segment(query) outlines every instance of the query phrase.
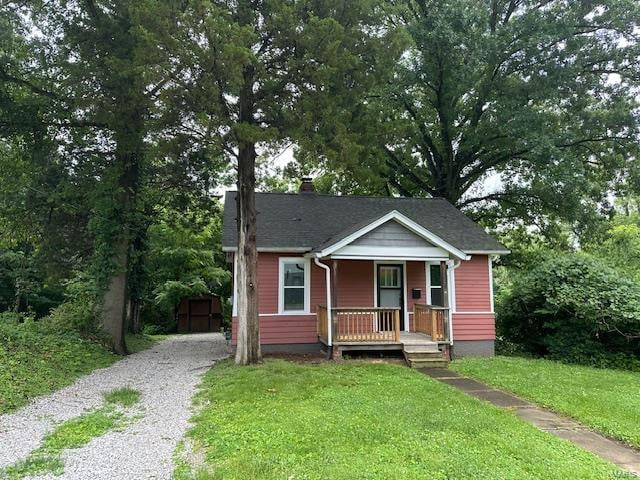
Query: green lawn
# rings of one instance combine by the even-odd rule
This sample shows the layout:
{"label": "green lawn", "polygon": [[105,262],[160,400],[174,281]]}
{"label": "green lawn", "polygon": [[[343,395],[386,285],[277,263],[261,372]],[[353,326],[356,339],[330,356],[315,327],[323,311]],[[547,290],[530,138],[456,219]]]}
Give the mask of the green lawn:
{"label": "green lawn", "polygon": [[[108,366],[121,358],[107,351],[101,346],[85,339],[74,333],[55,333],[34,323],[18,325],[0,322],[0,414],[6,413],[21,407],[37,396],[49,393],[70,384],[77,378],[95,369]],[[137,336],[128,340],[133,352],[150,347],[154,340],[143,336]]]}
{"label": "green lawn", "polygon": [[451,368],[465,375],[473,377],[492,385],[509,391],[555,411],[574,418],[582,423],[613,437],[623,440],[640,447],[640,373],[569,365],[546,360],[511,357],[495,357],[493,358],[467,358],[453,362]]}
{"label": "green lawn", "polygon": [[403,366],[355,362],[303,364],[272,360],[255,367],[237,367],[229,362],[221,363],[206,374],[196,401],[201,410],[194,417],[194,426],[188,435],[197,450],[190,458],[204,458],[195,476],[184,460],[178,462],[176,478],[237,479],[414,479],[521,479],[612,478],[619,473],[615,467],[572,445],[540,431],[521,421],[510,412],[486,404]]}

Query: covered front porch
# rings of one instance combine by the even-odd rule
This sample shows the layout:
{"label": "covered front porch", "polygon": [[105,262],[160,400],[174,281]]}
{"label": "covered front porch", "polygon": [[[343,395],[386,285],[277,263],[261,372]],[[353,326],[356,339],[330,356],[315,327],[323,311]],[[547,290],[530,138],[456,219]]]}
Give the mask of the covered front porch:
{"label": "covered front porch", "polygon": [[422,304],[413,304],[413,320],[406,330],[400,328],[401,309],[376,307],[336,308],[330,310],[325,306],[319,306],[317,310],[317,331],[320,342],[331,348],[334,357],[339,356],[345,351],[382,350],[402,350],[406,359],[412,366],[439,365],[445,358],[450,340],[449,308]]}
{"label": "covered front porch", "polygon": [[398,345],[413,344],[427,341],[437,343],[449,343],[450,339],[449,314],[449,308],[422,304],[414,304],[413,319],[408,329],[400,329],[401,308],[367,307],[354,307],[332,308],[330,312],[325,305],[319,306],[317,310],[317,331],[319,340],[326,345],[354,346],[359,347],[393,348]]}
{"label": "covered front porch", "polygon": [[329,241],[324,246],[308,254],[317,266],[325,271],[325,301],[316,303],[318,339],[335,353],[350,350],[392,350],[413,351],[425,358],[431,354],[438,354],[441,360],[452,340],[450,307],[455,299],[453,272],[469,256],[431,233],[395,210],[354,232]]}

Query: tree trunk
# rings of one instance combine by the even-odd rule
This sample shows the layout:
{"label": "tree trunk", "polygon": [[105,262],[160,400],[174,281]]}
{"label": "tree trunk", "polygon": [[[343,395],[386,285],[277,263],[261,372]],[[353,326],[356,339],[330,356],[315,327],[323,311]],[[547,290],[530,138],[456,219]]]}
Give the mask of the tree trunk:
{"label": "tree trunk", "polygon": [[103,298],[102,307],[102,327],[111,339],[114,352],[123,355],[128,354],[125,338],[127,315],[127,305],[129,297],[128,283],[132,230],[135,225],[135,207],[139,184],[140,164],[142,160],[142,117],[137,111],[125,117],[132,119],[125,128],[116,131],[116,149],[114,170],[117,176],[118,194],[110,208],[108,216],[104,219],[115,233],[107,234],[107,239],[113,247],[111,259],[111,272]]}
{"label": "tree trunk", "polygon": [[237,313],[238,323],[237,336],[236,363],[243,365],[261,362],[258,308],[257,283],[256,213],[255,202],[255,163],[256,157],[255,144],[248,142],[242,142],[239,149],[238,166],[237,222],[238,226],[237,273]]}
{"label": "tree trunk", "polygon": [[[257,268],[257,250],[256,239],[257,235],[255,197],[255,165],[257,156],[254,137],[241,132],[237,138],[238,153],[237,204],[238,245],[237,252],[237,282],[238,304],[237,313],[238,323],[237,336],[236,363],[242,365],[257,363],[262,360],[261,354],[259,330]],[[256,71],[253,65],[247,64],[243,71],[243,84],[239,97],[239,110],[238,123],[255,127],[255,108],[254,87]],[[251,11],[245,4],[241,9],[245,14]],[[245,23],[250,23],[250,19],[245,19]]]}
{"label": "tree trunk", "polygon": [[110,337],[114,352],[123,355],[128,354],[125,338],[125,324],[127,305],[127,270],[126,266],[128,254],[128,239],[122,238],[116,246],[116,252],[114,256],[115,270],[109,281],[108,287],[103,296],[102,311],[102,327],[106,334]]}
{"label": "tree trunk", "polygon": [[132,333],[137,334],[141,333],[142,329],[141,318],[140,313],[141,307],[139,301],[133,302],[132,315],[132,320],[131,327]]}

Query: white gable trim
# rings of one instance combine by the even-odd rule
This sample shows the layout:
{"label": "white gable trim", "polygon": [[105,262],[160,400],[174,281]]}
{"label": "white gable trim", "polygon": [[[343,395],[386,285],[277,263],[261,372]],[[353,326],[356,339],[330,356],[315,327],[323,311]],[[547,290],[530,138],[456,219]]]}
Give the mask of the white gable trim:
{"label": "white gable trim", "polygon": [[478,255],[482,254],[491,255],[507,255],[511,253],[511,250],[506,249],[508,250],[465,250],[465,253],[469,255]]}
{"label": "white gable trim", "polygon": [[442,239],[396,210],[394,210],[376,220],[334,244],[323,249],[318,256],[323,257],[330,255],[348,245],[357,239],[388,221],[393,220],[399,223],[403,226],[426,240],[432,244],[443,249],[455,257],[462,260],[468,260],[470,257],[461,250],[449,244]]}
{"label": "white gable trim", "polygon": [[368,259],[375,257],[383,257],[387,258],[402,257],[410,259],[441,258],[448,258],[448,252],[442,248],[436,247],[414,247],[366,246],[348,245],[335,251],[331,256],[337,259],[341,258]]}

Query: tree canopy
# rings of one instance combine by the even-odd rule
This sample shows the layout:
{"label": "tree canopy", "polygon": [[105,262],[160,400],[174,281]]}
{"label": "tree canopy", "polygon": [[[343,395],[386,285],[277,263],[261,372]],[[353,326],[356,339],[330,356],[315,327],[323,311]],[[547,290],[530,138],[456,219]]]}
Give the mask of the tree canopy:
{"label": "tree canopy", "polygon": [[640,54],[638,22],[640,5],[633,1],[570,2],[558,1],[502,0],[479,2],[460,0],[432,1],[397,2],[403,7],[390,16],[394,24],[402,26],[411,38],[411,46],[396,65],[393,80],[363,98],[360,115],[345,142],[337,144],[333,155],[321,155],[315,163],[330,178],[329,187],[339,191],[357,191],[365,185],[369,193],[411,196],[441,196],[487,222],[529,224],[555,218],[587,221],[611,192],[623,187],[637,171],[639,62]]}

